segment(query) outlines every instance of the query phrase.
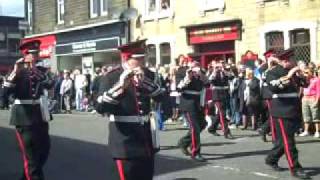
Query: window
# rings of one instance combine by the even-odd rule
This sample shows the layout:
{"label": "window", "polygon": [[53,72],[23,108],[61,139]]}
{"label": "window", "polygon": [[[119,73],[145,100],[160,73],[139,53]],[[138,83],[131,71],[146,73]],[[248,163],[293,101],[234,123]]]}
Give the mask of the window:
{"label": "window", "polygon": [[145,11],[145,15],[150,18],[147,19],[167,17],[172,16],[173,13],[172,10],[171,4],[173,3],[171,1],[173,0],[145,0],[146,7]]}
{"label": "window", "polygon": [[284,37],[282,32],[270,32],[266,34],[266,49],[271,49],[271,48],[275,50],[277,52],[284,50]]}
{"label": "window", "polygon": [[5,33],[4,32],[0,32],[0,49],[6,49],[7,47],[7,38]]}
{"label": "window", "polygon": [[100,16],[103,16],[108,14],[108,0],[90,0],[90,17],[93,18]]}
{"label": "window", "polygon": [[33,2],[32,0],[28,0],[27,3],[27,18],[30,30],[32,30],[33,24],[33,5],[32,1]]}
{"label": "window", "polygon": [[160,44],[160,63],[161,65],[170,64],[171,62],[171,50],[170,43],[164,43]]}
{"label": "window", "polygon": [[147,52],[146,65],[149,67],[155,67],[156,65],[156,45],[152,44],[149,44],[147,47]]}
{"label": "window", "polygon": [[310,35],[309,30],[305,29],[298,29],[300,30],[296,30],[290,31],[290,46],[294,49],[295,53],[295,60],[300,61],[298,60],[302,60],[308,62],[311,60],[310,43]]}
{"label": "window", "polygon": [[225,1],[223,0],[197,0],[199,4],[199,7],[200,11],[205,11],[219,9],[217,10],[223,11],[223,10],[225,6]]}
{"label": "window", "polygon": [[65,7],[64,0],[57,0],[57,22],[58,24],[62,24],[64,23]]}

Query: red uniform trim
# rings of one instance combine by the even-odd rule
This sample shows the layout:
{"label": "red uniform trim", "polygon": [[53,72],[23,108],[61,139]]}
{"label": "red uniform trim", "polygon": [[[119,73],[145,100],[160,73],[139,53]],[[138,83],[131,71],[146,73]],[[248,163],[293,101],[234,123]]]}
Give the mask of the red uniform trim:
{"label": "red uniform trim", "polygon": [[269,112],[269,118],[271,119],[269,119],[271,131],[272,139],[273,143],[275,141],[277,137],[276,136],[276,131],[275,133],[276,129],[275,124],[273,117],[272,117],[270,112],[271,108],[271,105],[270,100],[266,100],[267,107]]}
{"label": "red uniform trim", "polygon": [[292,154],[291,153],[289,148],[288,137],[286,131],[284,127],[283,119],[279,118],[279,122],[282,136],[284,144],[285,151],[287,158],[289,166],[289,167],[292,173],[294,167],[293,162]]}
{"label": "red uniform trim", "polygon": [[24,171],[26,179],[27,180],[32,180],[29,174],[29,169],[28,164],[29,164],[25,149],[25,146],[22,138],[18,131],[16,131],[16,135],[19,145],[20,148],[22,153],[24,164]]}
{"label": "red uniform trim", "polygon": [[196,154],[195,155],[196,151],[196,143],[195,132],[192,120],[191,121],[190,113],[186,113],[186,117],[189,122],[191,130],[191,134],[192,146],[192,156],[193,158]]}
{"label": "red uniform trim", "polygon": [[222,127],[222,131],[225,132],[225,120],[223,115],[223,111],[221,107],[221,103],[220,102],[216,102],[216,106],[218,109],[219,115],[219,119]]}
{"label": "red uniform trim", "polygon": [[121,180],[125,180],[125,176],[124,171],[123,164],[122,160],[116,160],[117,168],[119,173],[120,179]]}

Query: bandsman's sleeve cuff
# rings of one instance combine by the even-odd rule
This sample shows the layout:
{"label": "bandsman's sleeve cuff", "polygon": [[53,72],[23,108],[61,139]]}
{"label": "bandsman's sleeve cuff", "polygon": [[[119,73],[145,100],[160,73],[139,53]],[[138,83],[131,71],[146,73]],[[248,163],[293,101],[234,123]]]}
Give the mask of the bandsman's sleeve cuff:
{"label": "bandsman's sleeve cuff", "polygon": [[119,104],[119,101],[115,99],[106,92],[105,92],[102,97],[102,101],[108,103],[116,105]]}
{"label": "bandsman's sleeve cuff", "polygon": [[159,95],[165,91],[165,89],[164,88],[160,88],[160,86],[158,86],[158,87],[155,91],[150,94],[150,97],[154,97]]}
{"label": "bandsman's sleeve cuff", "polygon": [[4,81],[4,85],[3,83],[4,87],[10,88],[15,87],[15,84],[7,81]]}

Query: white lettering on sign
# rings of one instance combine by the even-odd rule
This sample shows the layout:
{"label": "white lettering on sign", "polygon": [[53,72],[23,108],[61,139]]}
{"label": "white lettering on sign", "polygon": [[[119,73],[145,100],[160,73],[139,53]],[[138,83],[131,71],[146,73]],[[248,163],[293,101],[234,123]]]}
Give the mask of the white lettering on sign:
{"label": "white lettering on sign", "polygon": [[86,41],[88,42],[73,43],[72,46],[73,51],[80,51],[88,49],[92,50],[90,49],[96,49],[96,42],[90,41]]}

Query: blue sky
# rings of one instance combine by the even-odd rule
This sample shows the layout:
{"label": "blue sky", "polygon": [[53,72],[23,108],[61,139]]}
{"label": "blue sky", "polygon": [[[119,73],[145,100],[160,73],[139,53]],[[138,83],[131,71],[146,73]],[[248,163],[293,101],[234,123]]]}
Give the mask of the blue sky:
{"label": "blue sky", "polygon": [[11,16],[16,16],[23,17],[24,15],[24,0],[0,0],[1,9],[2,15]]}

